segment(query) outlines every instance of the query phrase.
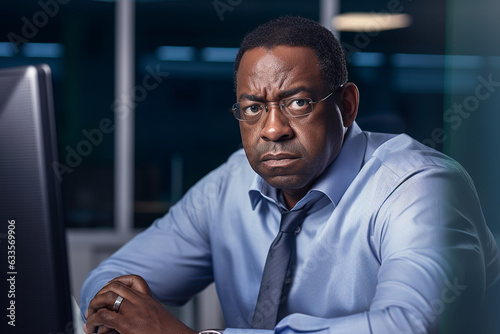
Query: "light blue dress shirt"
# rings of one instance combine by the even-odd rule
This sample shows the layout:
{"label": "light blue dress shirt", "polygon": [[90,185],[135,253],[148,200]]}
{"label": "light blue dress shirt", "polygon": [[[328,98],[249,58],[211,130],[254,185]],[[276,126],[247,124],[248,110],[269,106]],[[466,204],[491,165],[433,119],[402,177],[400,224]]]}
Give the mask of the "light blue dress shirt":
{"label": "light blue dress shirt", "polygon": [[[485,224],[475,189],[469,176],[458,163],[404,135],[392,135],[364,132],[354,123],[349,130],[340,154],[315,183],[307,195],[298,202],[295,208],[299,208],[310,201],[314,202],[297,238],[294,274],[285,306],[288,315],[279,322],[275,329],[275,333],[416,333],[433,332],[446,325],[444,315],[468,306],[479,308],[486,290],[500,277],[500,259],[495,241]],[[201,180],[164,216],[92,271],[82,288],[81,308],[84,313],[89,302],[105,283],[119,275],[138,274],[147,281],[155,297],[164,302],[178,305],[184,303],[214,280],[227,326],[224,334],[272,332],[250,329],[268,249],[278,232],[281,211],[285,210],[280,192],[266,184],[250,167],[242,149],[233,154],[227,162]]]}

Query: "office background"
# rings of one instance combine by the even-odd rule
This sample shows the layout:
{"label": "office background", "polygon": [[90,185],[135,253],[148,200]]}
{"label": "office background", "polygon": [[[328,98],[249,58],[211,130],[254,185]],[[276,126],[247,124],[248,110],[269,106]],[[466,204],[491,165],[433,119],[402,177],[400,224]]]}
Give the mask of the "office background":
{"label": "office background", "polygon": [[[498,37],[500,4],[497,0],[335,0],[311,1],[217,0],[141,1],[43,0],[8,0],[0,4],[0,67],[46,62],[53,68],[60,164],[57,168],[63,191],[73,289],[76,295],[87,271],[136,233],[164,214],[186,190],[205,174],[226,160],[229,155],[241,146],[237,122],[228,111],[235,99],[232,77],[234,55],[244,34],[259,24],[285,14],[298,15],[320,21],[337,33],[347,53],[350,79],[360,87],[361,99],[358,122],[364,130],[399,133],[405,132],[422,142],[446,153],[461,162],[471,175],[476,185],[488,225],[500,237],[500,177],[496,176],[500,168],[500,135],[497,130],[500,123],[500,42]],[[377,14],[407,14],[405,27],[381,31],[342,31],[331,24],[334,16],[355,12],[368,13],[377,28],[386,23],[388,18],[377,18]],[[129,198],[127,219],[122,219],[116,208],[122,180],[116,178],[118,165],[123,162],[117,155],[117,130],[124,119],[130,127],[123,135],[132,141],[123,148],[131,159]],[[178,311],[183,320],[201,328],[217,322],[217,314],[203,307],[213,302],[213,290]],[[124,42],[133,52],[115,52]],[[124,60],[131,68],[116,66]],[[124,80],[130,84],[117,91]],[[126,6],[120,15],[119,5]]]}

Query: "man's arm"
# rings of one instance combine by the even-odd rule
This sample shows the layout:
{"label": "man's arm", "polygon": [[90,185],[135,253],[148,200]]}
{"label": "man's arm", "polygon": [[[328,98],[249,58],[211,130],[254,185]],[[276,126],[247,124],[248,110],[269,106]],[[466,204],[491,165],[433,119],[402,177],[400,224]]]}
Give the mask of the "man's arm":
{"label": "man's arm", "polygon": [[168,214],[154,222],[150,227],[130,241],[90,273],[82,286],[80,307],[83,315],[94,296],[109,282],[117,277],[128,275],[137,275],[146,280],[155,298],[160,301],[172,305],[182,305],[213,281],[211,253],[208,233],[204,226],[209,215],[209,206],[201,207],[196,201],[200,201],[200,190],[194,187],[184,198],[171,208]]}
{"label": "man's arm", "polygon": [[[413,175],[407,175],[385,200],[374,216],[373,228],[366,239],[358,242],[371,242],[374,255],[380,262],[376,292],[369,309],[364,312],[343,317],[323,318],[302,314],[292,314],[284,318],[275,328],[275,333],[308,333],[319,332],[344,333],[472,333],[481,310],[481,304],[486,290],[498,279],[500,264],[495,241],[486,227],[475,191],[467,175],[450,171],[444,168],[432,168]],[[252,330],[226,329],[225,334],[248,332]],[[364,293],[361,286],[358,293]]]}
{"label": "man's arm", "polygon": [[[324,318],[303,314],[292,314],[284,318],[275,328],[276,333],[342,332],[351,333],[432,333],[444,326],[460,330],[470,317],[470,310],[479,310],[485,289],[498,278],[499,259],[495,243],[485,225],[475,191],[466,178],[443,169],[439,171],[423,171],[417,175],[411,175],[390,194],[374,217],[373,227],[367,239],[358,242],[371,242],[374,255],[381,262],[376,293],[369,309],[364,312],[342,317]],[[240,332],[259,333],[265,331],[259,330],[227,328],[224,333]],[[113,303],[112,297],[106,303]],[[447,315],[454,315],[453,321]]]}
{"label": "man's arm", "polygon": [[[148,284],[152,296],[138,294],[139,298],[132,304],[139,309],[153,307],[160,302],[171,305],[182,305],[213,281],[212,250],[209,235],[209,222],[216,221],[213,217],[214,211],[218,210],[220,194],[224,190],[230,175],[241,173],[241,161],[247,162],[241,152],[234,155],[228,162],[206,176],[190,189],[179,202],[174,205],[165,216],[157,220],[147,229],[129,242],[90,273],[82,287],[80,308],[84,319],[87,310],[89,316],[102,308],[103,315],[117,315],[106,311],[112,310],[119,291],[109,292],[111,288],[125,289],[128,298],[121,302],[130,307],[130,296],[134,296],[135,285],[125,287],[114,284],[105,285],[116,278],[120,281],[123,276],[137,275]],[[161,318],[175,327],[179,326],[186,329],[184,325],[180,326],[177,320],[162,308],[158,308]],[[104,322],[93,317],[88,325],[112,328],[114,323],[103,326]],[[131,312],[127,314],[132,321],[142,312]],[[119,331],[127,330],[120,326]]]}

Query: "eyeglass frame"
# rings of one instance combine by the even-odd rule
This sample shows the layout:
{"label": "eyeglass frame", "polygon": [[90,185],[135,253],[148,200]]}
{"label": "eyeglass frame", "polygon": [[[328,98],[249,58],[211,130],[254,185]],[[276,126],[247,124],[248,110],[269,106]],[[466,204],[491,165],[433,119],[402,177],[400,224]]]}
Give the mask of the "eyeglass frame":
{"label": "eyeglass frame", "polygon": [[[314,101],[310,98],[301,98],[291,97],[283,99],[279,102],[274,102],[264,103],[260,102],[259,106],[263,106],[265,108],[260,110],[259,118],[253,119],[252,120],[248,119],[240,119],[236,117],[236,105],[240,105],[240,102],[234,103],[229,110],[238,121],[249,122],[256,122],[261,119],[262,115],[262,111],[269,112],[269,106],[275,105],[279,106],[280,110],[284,115],[288,117],[292,117],[296,118],[310,115],[314,109],[314,105],[324,101],[334,94],[338,89],[343,87],[343,84],[336,89],[331,92],[325,97],[320,100]],[[307,113],[299,115],[293,115],[287,111],[286,105],[288,101],[299,100],[309,100],[308,104],[311,105],[311,111]]]}

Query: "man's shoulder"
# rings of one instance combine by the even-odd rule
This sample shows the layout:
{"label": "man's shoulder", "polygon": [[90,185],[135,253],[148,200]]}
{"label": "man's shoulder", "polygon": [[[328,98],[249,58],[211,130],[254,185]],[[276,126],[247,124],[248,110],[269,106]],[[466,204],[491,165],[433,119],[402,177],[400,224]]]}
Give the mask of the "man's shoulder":
{"label": "man's shoulder", "polygon": [[392,135],[388,136],[383,134],[371,133],[367,133],[368,143],[372,142],[375,148],[372,154],[366,159],[376,159],[381,166],[389,169],[394,173],[401,176],[427,169],[441,169],[462,173],[464,168],[456,161],[448,156],[419,142],[406,134]]}

